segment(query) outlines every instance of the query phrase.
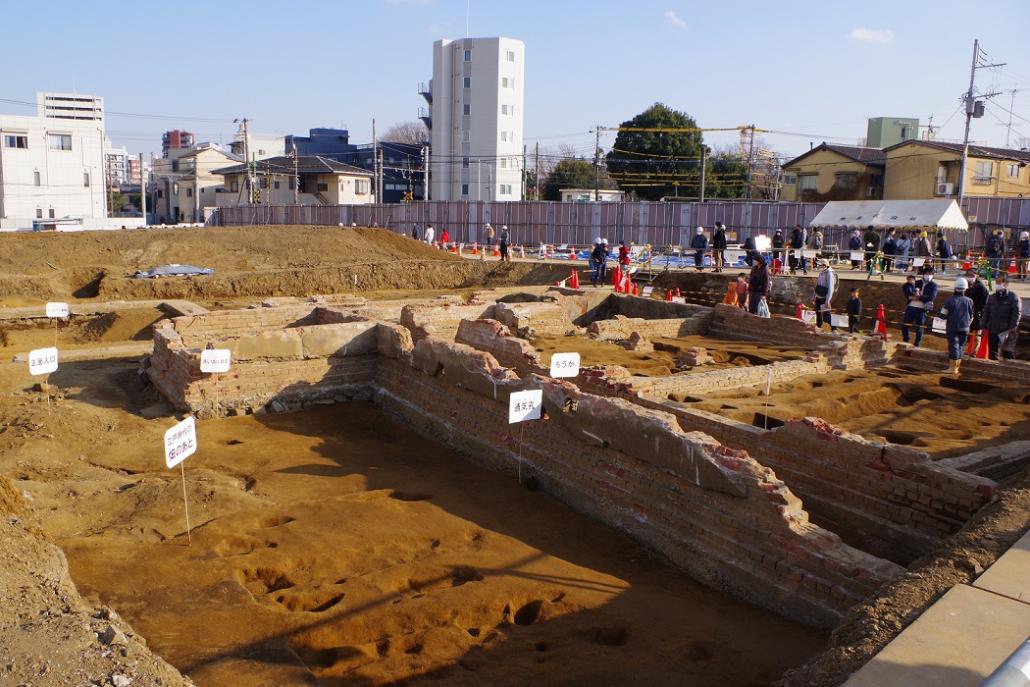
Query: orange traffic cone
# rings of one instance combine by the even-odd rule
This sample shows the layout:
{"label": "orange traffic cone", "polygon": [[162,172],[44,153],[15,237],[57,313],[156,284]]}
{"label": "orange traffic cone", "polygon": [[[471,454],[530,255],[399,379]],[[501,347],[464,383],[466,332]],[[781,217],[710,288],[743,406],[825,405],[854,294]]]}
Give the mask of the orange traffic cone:
{"label": "orange traffic cone", "polygon": [[672,300],[673,294],[672,290],[668,289],[666,289],[665,294],[665,301],[667,302],[671,302]]}
{"label": "orange traffic cone", "polygon": [[1012,260],[1008,268],[1008,273],[1013,274],[1017,273],[1017,265],[1016,260]]}
{"label": "orange traffic cone", "polygon": [[477,242],[473,242],[470,254],[475,255],[479,253],[478,247],[478,243]]}
{"label": "orange traffic cone", "polygon": [[803,321],[803,314],[805,307],[804,305],[800,303],[796,305],[795,314],[796,318]]}
{"label": "orange traffic cone", "polygon": [[612,281],[615,293],[619,293],[621,291],[622,279],[621,269],[617,264],[612,271]]}
{"label": "orange traffic cone", "polygon": [[977,339],[978,335],[971,331],[968,338],[967,347],[966,345],[965,355],[971,357],[975,355],[976,351],[976,347]]}
{"label": "orange traffic cone", "polygon": [[632,295],[637,296],[639,295],[639,291],[637,283],[633,283],[632,286]]}
{"label": "orange traffic cone", "polygon": [[569,286],[574,289],[580,289],[580,283],[577,271],[573,270],[570,276],[569,281]]}
{"label": "orange traffic cone", "polygon": [[676,297],[680,297],[682,296],[681,291],[679,287],[674,288],[674,294],[672,294]]}
{"label": "orange traffic cone", "polygon": [[885,312],[884,304],[879,304],[877,309],[875,333],[880,335],[883,340],[887,341],[889,338],[886,325]]}
{"label": "orange traffic cone", "polygon": [[977,359],[987,359],[989,356],[989,346],[988,342],[989,336],[985,330],[981,335],[981,341],[976,354]]}

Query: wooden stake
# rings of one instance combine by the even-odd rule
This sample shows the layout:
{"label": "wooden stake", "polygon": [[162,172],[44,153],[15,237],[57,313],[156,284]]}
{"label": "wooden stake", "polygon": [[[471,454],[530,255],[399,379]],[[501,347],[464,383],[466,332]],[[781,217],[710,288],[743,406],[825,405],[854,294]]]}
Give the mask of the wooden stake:
{"label": "wooden stake", "polygon": [[188,509],[187,493],[185,480],[184,467],[184,462],[180,462],[182,480],[184,503],[184,507],[186,519],[188,545],[191,546],[191,530]]}

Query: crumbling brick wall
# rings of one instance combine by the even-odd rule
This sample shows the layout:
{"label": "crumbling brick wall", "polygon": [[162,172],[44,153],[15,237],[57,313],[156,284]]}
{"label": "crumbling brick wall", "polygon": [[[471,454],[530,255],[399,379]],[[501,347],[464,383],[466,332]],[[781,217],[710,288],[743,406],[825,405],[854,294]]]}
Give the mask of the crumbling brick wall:
{"label": "crumbling brick wall", "polygon": [[616,341],[629,339],[630,335],[635,332],[650,339],[656,337],[674,338],[695,335],[704,335],[708,330],[710,314],[703,312],[687,318],[648,319],[617,316],[611,319],[597,320],[589,324],[587,328],[588,334],[602,341]]}
{"label": "crumbling brick wall", "polygon": [[408,305],[401,310],[400,323],[412,332],[413,339],[417,341],[430,335],[453,340],[462,319],[475,319],[494,318],[495,306],[480,302],[468,304],[460,304],[451,299],[443,299],[438,302],[423,303]]}
{"label": "crumbling brick wall", "polygon": [[[474,459],[530,478],[569,505],[627,532],[669,557],[672,561],[706,583],[805,622],[829,626],[835,623],[847,608],[902,571],[900,567],[842,544],[837,536],[810,523],[800,503],[772,471],[756,463],[745,451],[728,449],[703,434],[681,432],[672,416],[619,399],[608,399],[580,392],[572,385],[536,377],[525,381],[510,374],[488,353],[426,337],[408,354],[398,350],[395,358],[384,356],[377,370],[375,401],[419,432],[440,439]],[[510,426],[507,421],[507,395],[530,386],[543,388],[547,419]]]}
{"label": "crumbling brick wall", "polygon": [[540,355],[527,340],[512,335],[508,327],[496,320],[483,319],[479,320],[461,320],[454,342],[468,345],[476,349],[490,353],[500,364],[515,370],[521,374],[543,371]]}

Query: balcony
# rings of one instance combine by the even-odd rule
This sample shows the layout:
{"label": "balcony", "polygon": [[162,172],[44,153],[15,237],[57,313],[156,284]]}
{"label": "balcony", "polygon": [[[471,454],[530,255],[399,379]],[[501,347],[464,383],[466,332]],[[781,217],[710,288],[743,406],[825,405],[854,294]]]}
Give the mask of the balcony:
{"label": "balcony", "polygon": [[418,118],[426,125],[427,129],[432,130],[432,117],[430,111],[425,108],[418,108]]}
{"label": "balcony", "polygon": [[418,87],[418,91],[421,96],[426,100],[427,104],[432,105],[432,82],[430,81],[428,85],[424,82],[420,82]]}
{"label": "balcony", "polygon": [[972,185],[988,185],[993,184],[996,178],[992,176],[972,176]]}

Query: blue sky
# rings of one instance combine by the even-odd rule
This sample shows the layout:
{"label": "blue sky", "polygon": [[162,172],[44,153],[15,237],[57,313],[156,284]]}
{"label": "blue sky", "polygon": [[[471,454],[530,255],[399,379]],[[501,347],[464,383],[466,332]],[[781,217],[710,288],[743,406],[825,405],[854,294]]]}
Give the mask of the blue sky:
{"label": "blue sky", "polygon": [[[731,127],[745,123],[804,135],[761,135],[777,151],[794,155],[829,136],[851,144],[864,136],[867,116],[933,116],[943,139],[962,137],[958,98],[967,86],[973,38],[980,38],[985,52],[1008,67],[979,71],[978,86],[1006,91],[973,126],[973,139],[1003,146],[1012,88],[1017,88],[1013,140],[1030,135],[1030,3],[1026,0],[821,2],[802,0],[711,2],[674,0],[619,2],[575,0],[504,2],[471,0],[471,35],[509,35],[527,43],[525,133],[530,148],[572,144],[585,153],[592,149],[593,125],[615,126],[658,100],[692,114],[702,127]],[[5,4],[4,77],[0,84],[0,98],[32,101],[37,90],[72,90],[104,96],[109,111],[183,117],[179,119],[110,115],[107,127],[113,141],[137,153],[158,150],[163,129],[186,128],[205,140],[231,140],[234,117],[247,116],[259,132],[302,133],[314,126],[347,126],[355,143],[370,140],[372,116],[380,127],[414,118],[421,101],[415,87],[430,77],[432,40],[465,34],[465,0],[327,0],[295,4],[257,0],[246,3],[182,0],[172,3],[50,0]],[[735,134],[709,135],[705,140],[716,145],[734,142]],[[5,112],[24,113],[27,108],[0,102]]]}

